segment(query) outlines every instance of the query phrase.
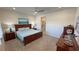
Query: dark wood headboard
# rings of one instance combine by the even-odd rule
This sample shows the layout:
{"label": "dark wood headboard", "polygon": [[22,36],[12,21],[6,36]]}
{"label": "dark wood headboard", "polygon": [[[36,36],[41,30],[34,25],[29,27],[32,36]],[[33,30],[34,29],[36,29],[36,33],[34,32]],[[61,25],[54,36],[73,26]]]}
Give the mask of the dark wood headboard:
{"label": "dark wood headboard", "polygon": [[22,24],[24,25],[20,24],[15,24],[15,30],[18,31],[18,28],[24,28],[28,27],[31,28],[31,24]]}

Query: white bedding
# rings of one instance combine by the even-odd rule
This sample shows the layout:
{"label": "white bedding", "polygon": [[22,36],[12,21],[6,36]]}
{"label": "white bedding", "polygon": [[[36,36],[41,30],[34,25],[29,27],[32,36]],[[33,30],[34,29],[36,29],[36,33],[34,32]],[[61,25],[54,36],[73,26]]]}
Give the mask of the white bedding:
{"label": "white bedding", "polygon": [[16,33],[19,39],[22,41],[24,40],[24,37],[35,34],[36,33],[40,32],[40,30],[28,29],[30,30],[25,30],[17,31]]}

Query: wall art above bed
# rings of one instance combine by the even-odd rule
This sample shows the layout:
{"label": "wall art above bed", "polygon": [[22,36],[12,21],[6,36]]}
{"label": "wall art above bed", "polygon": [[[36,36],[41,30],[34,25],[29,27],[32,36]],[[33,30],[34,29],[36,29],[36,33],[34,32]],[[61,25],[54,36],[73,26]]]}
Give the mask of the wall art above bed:
{"label": "wall art above bed", "polygon": [[18,18],[18,24],[29,24],[29,19],[27,18]]}

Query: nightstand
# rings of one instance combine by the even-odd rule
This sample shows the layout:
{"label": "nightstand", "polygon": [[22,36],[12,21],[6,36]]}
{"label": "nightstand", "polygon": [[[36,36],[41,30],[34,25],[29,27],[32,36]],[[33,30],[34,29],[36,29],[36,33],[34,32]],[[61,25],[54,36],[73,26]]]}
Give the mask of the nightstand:
{"label": "nightstand", "polygon": [[6,32],[5,35],[4,39],[5,37],[5,41],[6,41],[10,40],[15,39],[15,32]]}

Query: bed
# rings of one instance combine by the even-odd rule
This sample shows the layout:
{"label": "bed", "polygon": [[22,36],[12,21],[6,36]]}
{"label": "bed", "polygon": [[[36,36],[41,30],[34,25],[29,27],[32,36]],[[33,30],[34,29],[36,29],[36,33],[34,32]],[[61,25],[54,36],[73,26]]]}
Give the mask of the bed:
{"label": "bed", "polygon": [[[32,29],[31,24],[27,24],[27,25],[20,25],[20,24],[15,24],[16,35],[20,39],[21,42],[23,42],[24,45],[25,45],[39,38],[42,37],[42,32],[38,30],[34,30],[34,29]],[[24,30],[19,30],[19,28],[28,28]],[[29,28],[29,29],[28,29]]]}

